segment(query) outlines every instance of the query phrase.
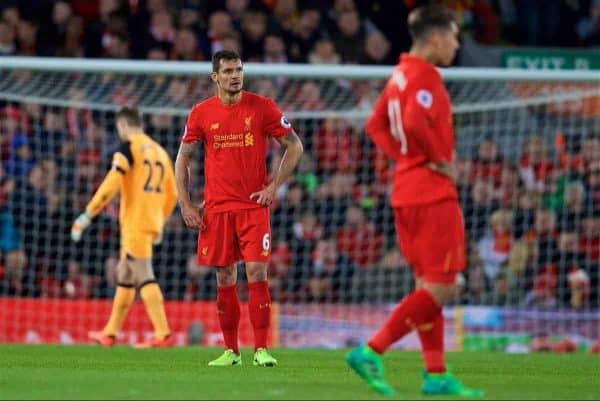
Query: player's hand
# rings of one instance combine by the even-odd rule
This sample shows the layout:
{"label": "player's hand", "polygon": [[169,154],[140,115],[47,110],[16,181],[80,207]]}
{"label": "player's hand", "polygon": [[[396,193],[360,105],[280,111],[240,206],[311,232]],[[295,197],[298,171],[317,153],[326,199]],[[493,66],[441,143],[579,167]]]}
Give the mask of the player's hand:
{"label": "player's hand", "polygon": [[270,206],[275,196],[276,189],[271,183],[268,186],[260,191],[251,194],[249,199],[255,199],[258,204],[266,206]]}
{"label": "player's hand", "polygon": [[205,201],[199,204],[185,204],[181,206],[181,213],[184,221],[187,227],[195,229],[204,230],[205,226],[203,217],[204,211]]}
{"label": "player's hand", "polygon": [[78,216],[74,222],[71,228],[71,237],[72,241],[76,242],[80,241],[83,231],[90,225],[92,220],[92,216],[86,211]]}
{"label": "player's hand", "polygon": [[456,182],[456,170],[454,164],[442,162],[443,163],[438,163],[428,162],[427,167],[437,173],[443,175],[447,177],[454,183]]}

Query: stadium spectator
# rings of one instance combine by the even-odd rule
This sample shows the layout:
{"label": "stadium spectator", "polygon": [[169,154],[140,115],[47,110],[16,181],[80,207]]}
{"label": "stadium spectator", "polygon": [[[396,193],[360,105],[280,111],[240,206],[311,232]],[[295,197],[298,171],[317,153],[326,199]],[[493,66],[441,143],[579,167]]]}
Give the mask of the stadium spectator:
{"label": "stadium spectator", "polygon": [[85,20],[80,16],[73,16],[68,20],[65,31],[63,40],[59,45],[56,51],[56,56],[61,57],[84,57],[85,53],[84,46]]}
{"label": "stadium spectator", "polygon": [[0,20],[6,21],[15,31],[17,29],[19,21],[21,18],[21,13],[18,6],[14,4],[8,3],[4,8],[0,9],[1,13]]}
{"label": "stadium spectator", "polygon": [[501,207],[508,208],[515,208],[517,201],[517,196],[521,187],[522,187],[518,170],[513,164],[507,163],[503,163],[500,172],[499,182],[498,183],[495,192],[495,197]]}
{"label": "stadium spectator", "polygon": [[241,29],[242,20],[244,16],[247,12],[250,4],[250,0],[225,0],[224,5],[225,9],[232,19],[232,24],[234,29],[239,32]]}
{"label": "stadium spectator", "polygon": [[595,275],[600,276],[600,268],[597,267],[600,260],[600,214],[599,209],[594,209],[593,211],[589,211],[583,218],[581,224],[580,249],[584,251],[591,266],[596,266],[595,271]]}
{"label": "stadium spectator", "polygon": [[1,279],[7,284],[8,288],[2,286],[3,293],[7,295],[18,295],[22,293],[22,285],[23,269],[26,267],[27,259],[23,249],[23,245],[13,217],[13,212],[8,203],[10,197],[11,197],[15,187],[15,181],[4,173],[2,166],[0,166],[0,265],[4,266]]}
{"label": "stadium spectator", "polygon": [[362,54],[365,44],[366,34],[361,22],[359,14],[354,10],[352,11],[344,11],[340,13],[337,23],[338,34],[336,36],[335,43],[337,51],[340,55],[343,63],[356,64],[360,62]]}
{"label": "stadium spectator", "polygon": [[52,159],[58,154],[62,145],[67,138],[66,126],[64,114],[61,110],[52,109],[48,109],[44,114],[42,127],[32,131],[31,138],[31,145],[33,153],[35,159],[39,160],[46,159]]}
{"label": "stadium spectator", "polygon": [[242,46],[240,41],[239,34],[235,31],[234,31],[229,34],[223,36],[222,41],[221,39],[223,49],[226,49],[238,52],[238,54],[242,54]]}
{"label": "stadium spectator", "polygon": [[514,234],[515,238],[520,238],[533,227],[535,216],[535,211],[541,206],[539,193],[536,191],[522,189],[517,195],[516,207],[514,211]]}
{"label": "stadium spectator", "polygon": [[293,223],[292,228],[292,235],[289,241],[290,249],[292,253],[294,264],[302,277],[306,277],[306,273],[311,263],[311,255],[316,245],[316,242],[324,235],[324,228],[322,224],[311,211],[307,210],[302,212],[298,220]]}
{"label": "stadium spectator", "polygon": [[[286,54],[286,45],[282,37],[274,34],[267,34],[264,40],[264,56],[262,61],[266,63],[288,63],[288,58]],[[282,82],[281,80],[278,81]]]}
{"label": "stadium spectator", "polygon": [[242,39],[241,46],[243,50],[244,61],[256,62],[261,61],[263,52],[265,36],[267,32],[267,17],[264,13],[254,10],[250,10],[242,16],[241,27]]}
{"label": "stadium spectator", "polygon": [[121,0],[101,0],[99,3],[98,14],[90,21],[86,25],[84,31],[84,51],[85,57],[101,57],[104,53],[103,48],[110,39],[112,34],[119,32],[125,35],[126,31],[125,21],[123,15],[125,11]]}
{"label": "stadium spectator", "polygon": [[353,194],[353,183],[357,178],[349,174],[345,174],[336,172],[323,182],[318,187],[314,201],[314,211],[318,220],[328,234],[332,233],[337,227],[341,227],[344,223],[347,208],[354,204],[355,200]]}
{"label": "stadium spectator", "polygon": [[600,158],[593,162],[589,163],[584,176],[585,180],[585,184],[587,192],[586,205],[588,209],[600,209]]}
{"label": "stadium spectator", "polygon": [[168,10],[164,9],[165,10],[158,10],[151,13],[150,20],[149,31],[151,40],[154,45],[163,48],[168,52],[171,51],[177,39],[181,40],[181,37],[178,38],[176,29],[174,25],[173,17]]}
{"label": "stadium spectator", "polygon": [[104,47],[103,48],[103,56],[107,58],[130,58],[130,45],[129,36],[125,33],[120,32],[116,32],[105,35],[105,40],[103,40]]}
{"label": "stadium spectator", "polygon": [[533,288],[528,292],[524,301],[525,306],[538,308],[549,309],[556,308],[559,304],[557,296],[557,270],[555,266],[550,264],[543,268],[535,277],[533,283]]}
{"label": "stadium spectator", "polygon": [[18,230],[21,237],[25,252],[29,259],[29,263],[34,266],[38,255],[46,249],[45,245],[50,243],[51,239],[48,234],[47,230],[51,225],[48,219],[49,215],[49,207],[47,194],[48,186],[47,177],[40,164],[36,164],[29,171],[27,176],[16,181],[16,185],[19,190],[14,190],[9,198],[9,206],[13,213],[15,225]]}
{"label": "stadium spectator", "polygon": [[313,150],[317,163],[319,175],[330,174],[337,172],[357,174],[363,155],[363,149],[362,140],[350,125],[347,120],[338,118],[328,118],[324,120],[321,128],[314,137],[314,143]]}
{"label": "stadium spectator", "polygon": [[41,54],[38,48],[38,39],[37,41],[38,26],[34,21],[25,19],[19,19],[17,27],[17,33],[16,37],[17,41],[17,53],[22,56],[35,56]]}
{"label": "stadium spectator", "polygon": [[598,46],[600,43],[600,1],[597,0],[587,1],[589,8],[580,14],[583,14],[577,22],[576,29],[579,40],[582,41],[585,46]]}
{"label": "stadium spectator", "polygon": [[349,257],[351,261],[364,270],[373,268],[381,259],[383,255],[384,238],[381,233],[377,232],[373,224],[366,220],[363,210],[358,205],[352,205],[346,211],[344,225],[337,230],[336,239],[337,249],[342,253]]}
{"label": "stadium spectator", "polygon": [[62,286],[62,294],[68,299],[90,299],[94,288],[99,283],[99,278],[88,274],[82,273],[82,268],[80,262],[75,260],[70,260],[68,263],[68,274]]}
{"label": "stadium spectator", "polygon": [[16,54],[17,48],[15,37],[15,32],[9,23],[1,19],[0,20],[0,56],[5,56],[12,55]]}
{"label": "stadium spectator", "polygon": [[387,38],[379,31],[373,31],[367,35],[365,42],[364,52],[359,60],[359,64],[374,65],[391,64],[395,61],[390,52],[391,45]]}
{"label": "stadium spectator", "polygon": [[542,209],[538,209],[535,213],[534,224],[531,230],[524,234],[524,239],[537,244],[540,253],[538,261],[539,266],[551,261],[552,254],[556,246],[556,237],[557,233],[556,226],[556,218],[555,214],[552,210]]}
{"label": "stadium spectator", "polygon": [[[580,308],[586,300],[589,295],[589,287],[586,292],[586,299],[580,296],[584,294],[573,294],[572,290],[578,291],[583,289],[580,285],[582,280],[586,278],[589,286],[589,278],[586,272],[586,264],[585,255],[581,250],[579,244],[579,235],[577,231],[570,230],[561,232],[558,236],[556,251],[553,258],[553,265],[557,268],[558,286],[558,298],[560,303],[565,306],[570,306]],[[572,301],[576,301],[576,305],[572,305]]]}
{"label": "stadium spectator", "polygon": [[489,219],[489,228],[484,236],[478,241],[477,246],[483,265],[487,282],[491,284],[495,282],[497,277],[501,272],[503,263],[507,261],[513,243],[512,228],[513,215],[511,211],[506,209],[499,209],[492,213]]}
{"label": "stadium spectator", "polygon": [[171,60],[190,61],[201,61],[206,59],[206,57],[199,48],[198,39],[195,32],[191,29],[187,28],[183,28],[177,31],[170,57]]}
{"label": "stadium spectator", "polygon": [[301,11],[298,19],[292,29],[290,37],[286,39],[286,43],[291,62],[297,62],[306,63],[308,54],[315,44],[321,35],[320,29],[320,20],[321,16],[318,9],[314,8],[306,8]]}
{"label": "stadium spectator", "polygon": [[273,247],[268,269],[269,281],[269,287],[272,295],[272,299],[281,302],[289,301],[290,279],[296,267],[293,264],[292,254],[289,247],[285,241],[278,241]]}
{"label": "stadium spectator", "polygon": [[12,140],[15,136],[27,134],[23,127],[23,121],[21,112],[19,108],[11,105],[3,108],[1,113],[2,119],[0,119],[0,152],[1,160],[4,164],[7,160],[12,152],[11,147]]}
{"label": "stadium spectator", "polygon": [[559,231],[577,232],[581,232],[581,223],[585,213],[586,213],[586,197],[585,188],[581,182],[576,181],[567,184],[564,190],[564,206],[557,211],[557,227]]}
{"label": "stadium spectator", "polygon": [[477,179],[481,178],[486,179],[491,179],[496,187],[500,182],[502,165],[503,160],[499,152],[497,143],[491,139],[487,138],[482,141],[479,144],[477,155],[472,161],[471,172],[471,179]]}
{"label": "stadium spectator", "polygon": [[290,35],[299,17],[299,13],[297,0],[279,0],[275,2],[269,24],[271,32],[279,30],[280,34],[288,36]]}
{"label": "stadium spectator", "polygon": [[534,189],[541,192],[548,189],[546,186],[546,179],[552,175],[553,165],[549,157],[546,143],[543,137],[537,135],[529,138],[525,146],[525,150],[520,159],[519,164],[519,172],[524,184],[527,189]]}
{"label": "stadium spectator", "polygon": [[295,231],[295,217],[301,215],[307,197],[305,192],[301,186],[296,183],[290,183],[285,189],[285,194],[281,200],[277,202],[272,212],[272,225],[273,237],[283,241],[289,241],[293,238]]}
{"label": "stadium spectator", "polygon": [[308,62],[312,64],[341,64],[341,59],[340,55],[336,51],[335,44],[331,39],[326,37],[322,37],[315,42],[313,47],[308,55]]}
{"label": "stadium spectator", "polygon": [[297,172],[295,176],[295,181],[302,189],[307,194],[312,197],[317,189],[319,182],[319,177],[316,173],[315,161],[309,153],[304,153],[299,163],[297,168]]}
{"label": "stadium spectator", "polygon": [[209,45],[208,52],[203,51],[203,53],[212,55],[218,51],[225,49],[222,42],[224,38],[230,36],[234,32],[231,15],[224,11],[214,11],[209,17],[208,30],[207,34]]}
{"label": "stadium spectator", "polygon": [[330,237],[325,237],[318,240],[312,255],[312,264],[309,282],[307,287],[309,300],[320,302],[343,302],[352,300],[352,290],[353,276],[357,273],[358,269],[355,265],[345,254],[338,251],[335,238]]}
{"label": "stadium spectator", "polygon": [[465,225],[467,232],[471,238],[480,238],[483,236],[490,214],[499,208],[499,204],[494,197],[494,186],[493,181],[484,179],[477,179],[472,185],[470,196],[463,205],[465,217]]}
{"label": "stadium spectator", "polygon": [[35,164],[35,160],[31,146],[30,140],[28,136],[22,134],[18,134],[13,136],[10,142],[10,150],[8,158],[4,164],[4,168],[7,175],[17,179],[21,179],[27,176]]}

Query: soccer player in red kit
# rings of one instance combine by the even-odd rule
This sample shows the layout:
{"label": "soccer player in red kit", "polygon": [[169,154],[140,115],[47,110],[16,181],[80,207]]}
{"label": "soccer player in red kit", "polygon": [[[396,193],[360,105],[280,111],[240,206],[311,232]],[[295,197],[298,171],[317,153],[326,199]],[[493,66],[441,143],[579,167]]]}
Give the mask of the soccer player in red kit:
{"label": "soccer player in red kit", "polygon": [[[217,84],[217,95],[195,105],[189,115],[175,165],[175,173],[182,216],[187,226],[200,230],[197,250],[199,265],[216,266],[217,286],[217,311],[226,349],[220,357],[210,362],[208,366],[225,366],[240,365],[242,361],[238,345],[238,328],[240,316],[240,306],[237,293],[237,261],[244,260],[249,292],[248,308],[255,340],[253,365],[276,366],[277,362],[266,349],[268,332],[270,327],[271,302],[267,278],[267,266],[271,249],[270,215],[269,208],[277,190],[292,173],[303,152],[303,146],[288,120],[281,112],[273,100],[243,90],[243,65],[237,52],[225,50],[215,53],[212,60],[213,68],[210,78]],[[189,197],[189,169],[196,149],[201,141],[204,145],[205,192],[203,204],[195,205]],[[269,137],[275,138],[285,150],[282,160],[271,181],[267,182],[266,160]]]}
{"label": "soccer player in red kit", "polygon": [[458,48],[458,28],[450,11],[438,4],[414,9],[407,19],[413,43],[409,53],[402,55],[372,113],[366,124],[366,132],[379,149],[396,161],[391,198],[399,246],[412,268],[417,288],[399,303],[386,322],[364,345],[353,350],[347,356],[347,362],[371,387],[385,395],[392,395],[395,391],[385,380],[381,355],[394,343],[412,331],[417,330],[421,345],[425,368],[422,392],[429,395],[482,396],[481,392],[466,387],[445,368],[443,343],[444,321],[441,307],[454,297],[456,275],[465,268],[465,239],[462,214],[453,177],[454,139],[450,99],[440,75],[433,65],[449,66]]}

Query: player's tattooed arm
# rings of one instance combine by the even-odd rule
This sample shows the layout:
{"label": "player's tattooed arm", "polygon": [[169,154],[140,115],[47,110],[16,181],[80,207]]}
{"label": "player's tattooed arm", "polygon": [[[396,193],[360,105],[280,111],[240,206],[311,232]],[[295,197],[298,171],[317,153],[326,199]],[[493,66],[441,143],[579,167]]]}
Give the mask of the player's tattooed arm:
{"label": "player's tattooed arm", "polygon": [[179,203],[183,219],[186,225],[191,228],[203,229],[203,221],[202,217],[204,206],[204,202],[198,205],[192,203],[189,193],[189,188],[191,169],[191,165],[200,142],[192,142],[186,143],[182,142],[179,149],[175,163],[175,178]]}
{"label": "player's tattooed arm", "polygon": [[303,143],[293,129],[288,135],[277,139],[285,150],[279,167],[277,172],[275,173],[273,181],[276,189],[287,180],[292,173],[299,161],[303,153]]}
{"label": "player's tattooed arm", "polygon": [[303,151],[303,146],[301,140],[293,130],[287,135],[277,139],[285,150],[280,164],[277,170],[273,175],[274,177],[272,181],[267,187],[260,191],[254,193],[250,195],[250,199],[256,199],[257,204],[266,205],[270,205],[278,188],[287,180],[292,173],[298,163]]}

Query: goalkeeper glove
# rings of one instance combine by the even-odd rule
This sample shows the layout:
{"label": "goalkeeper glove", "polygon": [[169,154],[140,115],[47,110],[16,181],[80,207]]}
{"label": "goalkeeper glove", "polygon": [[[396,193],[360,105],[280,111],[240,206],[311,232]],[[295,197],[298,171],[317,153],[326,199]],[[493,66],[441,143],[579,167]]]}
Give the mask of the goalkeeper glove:
{"label": "goalkeeper glove", "polygon": [[74,242],[78,242],[81,238],[83,232],[91,223],[93,216],[86,211],[78,216],[74,222],[71,228],[71,238]]}

